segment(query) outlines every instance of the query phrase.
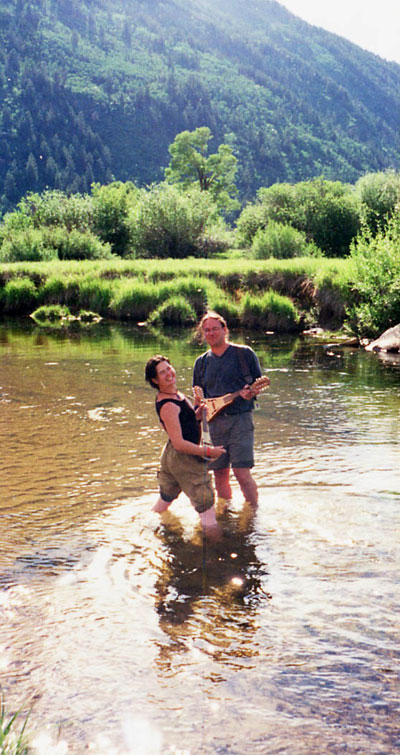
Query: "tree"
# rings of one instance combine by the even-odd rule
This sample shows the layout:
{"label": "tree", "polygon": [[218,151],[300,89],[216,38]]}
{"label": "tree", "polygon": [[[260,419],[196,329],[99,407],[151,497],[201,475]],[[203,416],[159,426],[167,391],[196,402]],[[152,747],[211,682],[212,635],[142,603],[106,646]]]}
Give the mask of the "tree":
{"label": "tree", "polygon": [[165,176],[168,183],[179,184],[186,189],[197,183],[201,191],[208,191],[220,210],[229,212],[240,207],[239,203],[235,198],[237,194],[237,188],[234,182],[237,169],[237,159],[234,155],[230,146],[222,143],[215,154],[207,155],[208,143],[212,136],[209,127],[199,127],[194,132],[184,131],[178,134],[169,148],[171,156],[170,164],[165,171]]}

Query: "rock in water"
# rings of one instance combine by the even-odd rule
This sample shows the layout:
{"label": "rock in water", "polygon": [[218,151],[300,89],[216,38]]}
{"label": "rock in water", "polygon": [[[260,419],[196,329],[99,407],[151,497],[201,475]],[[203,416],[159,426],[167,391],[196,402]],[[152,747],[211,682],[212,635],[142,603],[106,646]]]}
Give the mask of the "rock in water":
{"label": "rock in water", "polygon": [[366,346],[366,350],[371,351],[375,351],[396,352],[400,351],[400,324],[388,329],[377,339],[371,342]]}

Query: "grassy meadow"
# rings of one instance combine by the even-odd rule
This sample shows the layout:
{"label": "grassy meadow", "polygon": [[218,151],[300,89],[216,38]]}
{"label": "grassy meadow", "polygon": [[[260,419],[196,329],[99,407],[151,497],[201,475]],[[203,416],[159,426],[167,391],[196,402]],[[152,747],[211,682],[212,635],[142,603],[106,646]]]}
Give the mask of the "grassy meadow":
{"label": "grassy meadow", "polygon": [[130,260],[96,260],[4,263],[0,267],[0,312],[5,316],[25,316],[41,310],[43,323],[46,311],[54,321],[59,310],[61,316],[92,312],[104,318],[160,325],[177,326],[193,324],[206,309],[215,309],[225,316],[232,327],[271,330],[278,332],[294,332],[317,325],[333,329],[341,328],[346,320],[346,309],[352,297],[352,260],[304,257],[285,260],[202,259]]}

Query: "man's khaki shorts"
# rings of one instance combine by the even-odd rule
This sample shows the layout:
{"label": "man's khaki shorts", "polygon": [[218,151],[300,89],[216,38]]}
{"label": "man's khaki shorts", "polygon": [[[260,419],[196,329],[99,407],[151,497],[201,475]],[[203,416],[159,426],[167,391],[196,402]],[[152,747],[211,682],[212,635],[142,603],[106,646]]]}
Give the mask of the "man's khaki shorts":
{"label": "man's khaki shorts", "polygon": [[186,494],[197,512],[202,513],[212,507],[214,503],[214,490],[212,484],[212,479],[208,467],[207,462],[200,457],[176,451],[169,439],[162,452],[158,477],[161,497],[166,501],[173,501],[182,491]]}

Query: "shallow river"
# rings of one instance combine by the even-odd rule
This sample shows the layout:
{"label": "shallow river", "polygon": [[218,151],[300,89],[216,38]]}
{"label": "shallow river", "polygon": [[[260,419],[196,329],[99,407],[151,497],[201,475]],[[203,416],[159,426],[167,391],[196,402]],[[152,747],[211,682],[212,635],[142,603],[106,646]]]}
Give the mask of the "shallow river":
{"label": "shallow river", "polygon": [[219,517],[224,534],[222,543],[203,545],[194,511],[182,495],[162,520],[150,510],[157,494],[156,469],[164,437],[155,420],[153,391],[143,383],[143,364],[152,353],[167,353],[177,369],[179,387],[190,392],[192,363],[201,348],[190,341],[190,333],[146,335],[134,327],[102,324],[84,335],[60,336],[43,333],[31,324],[2,323],[0,333],[0,682],[8,710],[32,708],[27,728],[39,755],[92,752],[98,755],[162,754],[256,754],[393,753],[400,750],[399,658],[400,368],[366,352],[265,336],[237,340],[253,345],[272,384],[260,397],[256,423],[256,475],[261,503],[253,519],[243,505],[237,486],[230,512]]}

